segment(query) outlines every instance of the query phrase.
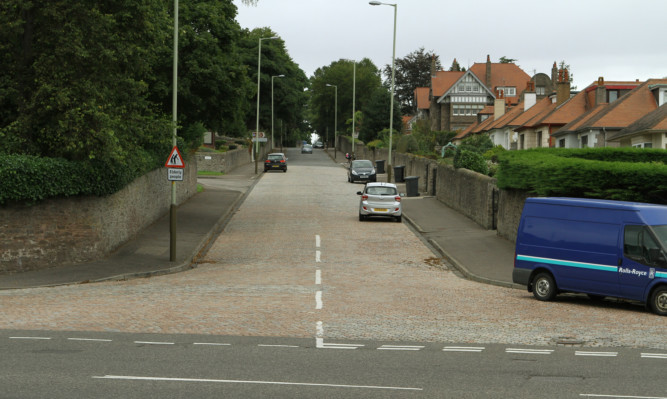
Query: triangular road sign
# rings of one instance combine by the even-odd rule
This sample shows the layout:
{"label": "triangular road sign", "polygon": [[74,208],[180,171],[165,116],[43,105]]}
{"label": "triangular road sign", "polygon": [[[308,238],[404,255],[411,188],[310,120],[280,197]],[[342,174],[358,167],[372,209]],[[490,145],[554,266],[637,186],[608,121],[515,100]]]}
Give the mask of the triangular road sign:
{"label": "triangular road sign", "polygon": [[170,168],[184,168],[185,166],[183,159],[177,147],[178,146],[174,146],[165,164],[165,167]]}

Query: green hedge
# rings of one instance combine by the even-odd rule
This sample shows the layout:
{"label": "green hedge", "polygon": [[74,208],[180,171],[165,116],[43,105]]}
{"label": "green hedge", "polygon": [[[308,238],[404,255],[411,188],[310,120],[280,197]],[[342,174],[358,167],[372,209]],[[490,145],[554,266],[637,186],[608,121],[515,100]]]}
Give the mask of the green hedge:
{"label": "green hedge", "polygon": [[536,149],[521,151],[508,151],[498,154],[500,167],[496,176],[498,187],[502,189],[516,189],[525,190],[539,196],[561,196],[594,198],[667,204],[667,151],[658,149],[612,148],[598,149]]}
{"label": "green hedge", "polygon": [[26,155],[6,155],[0,156],[0,206],[14,201],[31,204],[47,198],[83,195],[103,196],[112,194],[123,188],[137,177],[161,166],[165,159],[160,160],[155,156],[144,154],[125,165],[110,165],[99,162],[74,162],[59,158],[48,158]]}

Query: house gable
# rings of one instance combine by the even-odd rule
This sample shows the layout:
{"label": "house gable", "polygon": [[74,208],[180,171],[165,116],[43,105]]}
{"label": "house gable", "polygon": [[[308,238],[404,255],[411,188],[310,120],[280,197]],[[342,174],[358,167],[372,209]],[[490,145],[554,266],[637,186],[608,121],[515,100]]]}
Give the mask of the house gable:
{"label": "house gable", "polygon": [[[463,75],[448,88],[437,100],[438,103],[445,102],[448,96],[450,98],[450,102],[461,103],[473,103],[477,102],[482,103],[488,103],[488,97],[495,98],[495,96],[473,72],[467,70]],[[465,101],[473,99],[475,99],[471,101]]]}

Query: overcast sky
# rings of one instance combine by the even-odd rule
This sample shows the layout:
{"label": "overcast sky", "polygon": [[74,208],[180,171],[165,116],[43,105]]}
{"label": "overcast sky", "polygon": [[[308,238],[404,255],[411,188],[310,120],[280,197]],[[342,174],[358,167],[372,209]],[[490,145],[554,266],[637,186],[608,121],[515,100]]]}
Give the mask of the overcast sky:
{"label": "overcast sky", "polygon": [[[531,76],[536,72],[550,73],[554,61],[569,64],[578,90],[584,88],[602,76],[608,81],[627,81],[667,77],[667,0],[488,0],[464,1],[442,0],[397,0],[397,24],[396,57],[401,58],[422,47],[439,55],[444,69],[449,69],[454,58],[464,67],[486,61],[487,53],[495,63],[503,56],[517,60],[517,64]],[[257,6],[246,6],[239,0],[233,0],[238,8],[237,20],[242,28],[270,27],[284,40],[290,56],[310,78],[316,69],[342,58],[353,59],[369,58],[380,68],[391,63],[394,14],[392,6],[370,6],[367,0],[258,0]]]}

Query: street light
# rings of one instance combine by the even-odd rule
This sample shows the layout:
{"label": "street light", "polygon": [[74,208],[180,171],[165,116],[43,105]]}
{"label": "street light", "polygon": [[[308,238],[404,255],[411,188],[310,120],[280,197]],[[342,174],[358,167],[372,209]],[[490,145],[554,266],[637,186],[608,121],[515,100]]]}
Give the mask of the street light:
{"label": "street light", "polygon": [[337,85],[332,85],[327,83],[326,86],[329,87],[334,87],[335,91],[335,116],[334,137],[334,146],[335,150],[334,159],[336,159],[336,155],[337,133],[337,110],[338,106],[337,97]]}
{"label": "street light", "polygon": [[397,6],[397,4],[385,3],[377,1],[370,1],[369,4],[374,6],[383,5],[388,5],[394,7],[394,20],[393,41],[392,64],[391,91],[390,121],[389,157],[388,162],[388,180],[390,183],[392,176],[392,159],[391,155],[392,151],[393,122],[394,95],[395,87],[395,66],[394,68],[395,60],[396,34]]}
{"label": "street light", "polygon": [[282,74],[280,75],[272,76],[271,81],[271,135],[271,149],[272,151],[275,147],[274,142],[274,98],[273,94],[274,84],[274,78],[282,78],[286,76]]}
{"label": "street light", "polygon": [[257,82],[257,104],[256,117],[255,146],[254,154],[255,170],[255,174],[258,174],[258,160],[257,160],[259,148],[259,120],[260,98],[260,82],[261,60],[261,50],[262,40],[279,39],[275,36],[273,37],[263,38],[259,38],[258,59]]}

